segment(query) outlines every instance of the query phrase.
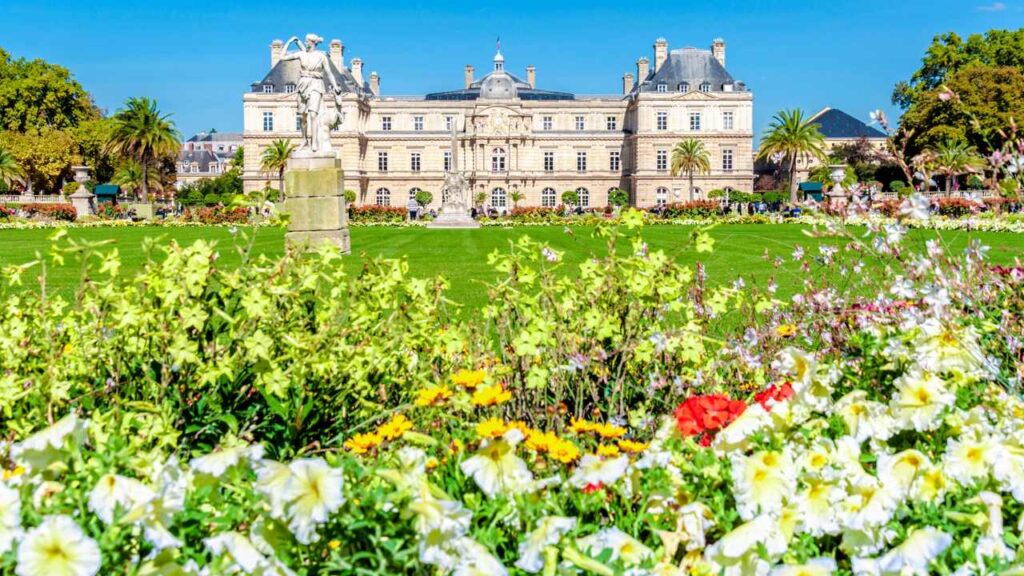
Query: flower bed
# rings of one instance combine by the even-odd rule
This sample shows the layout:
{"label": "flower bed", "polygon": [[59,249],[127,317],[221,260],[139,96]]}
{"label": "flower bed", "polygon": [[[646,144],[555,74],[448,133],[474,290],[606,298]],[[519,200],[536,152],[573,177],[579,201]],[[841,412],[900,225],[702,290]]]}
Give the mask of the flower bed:
{"label": "flower bed", "polygon": [[407,220],[408,212],[405,208],[397,207],[374,205],[365,205],[363,206],[351,206],[349,209],[350,223],[357,224],[365,223],[372,224],[388,224],[399,223]]}

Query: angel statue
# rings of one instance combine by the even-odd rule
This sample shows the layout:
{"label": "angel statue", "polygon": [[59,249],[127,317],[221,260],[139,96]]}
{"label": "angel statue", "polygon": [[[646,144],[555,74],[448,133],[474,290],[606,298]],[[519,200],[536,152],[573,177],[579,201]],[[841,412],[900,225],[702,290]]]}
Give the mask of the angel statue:
{"label": "angel statue", "polygon": [[[282,50],[281,61],[298,60],[300,65],[300,77],[296,87],[298,95],[298,110],[301,120],[303,143],[298,150],[308,150],[314,153],[331,151],[329,136],[329,128],[325,124],[328,120],[327,102],[324,97],[330,83],[334,95],[338,95],[342,92],[334,75],[331,71],[327,54],[316,49],[323,39],[315,34],[306,34],[304,49],[294,52],[287,52],[293,42],[299,45],[299,38],[293,36],[286,42]],[[340,107],[335,113],[340,114]],[[338,123],[337,118],[332,123]]]}

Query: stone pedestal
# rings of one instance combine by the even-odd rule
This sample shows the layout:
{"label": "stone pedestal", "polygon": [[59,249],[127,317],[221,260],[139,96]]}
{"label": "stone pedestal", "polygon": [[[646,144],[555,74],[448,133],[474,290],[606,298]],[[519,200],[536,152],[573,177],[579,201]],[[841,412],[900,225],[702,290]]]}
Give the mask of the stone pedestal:
{"label": "stone pedestal", "polygon": [[345,253],[350,253],[350,243],[341,162],[333,153],[329,155],[315,155],[299,151],[289,160],[285,175],[285,209],[290,215],[286,243],[290,245],[313,247],[323,242],[332,242]]}
{"label": "stone pedestal", "polygon": [[70,201],[76,212],[76,219],[81,217],[95,214],[95,195],[90,192],[84,183],[88,182],[90,167],[86,166],[71,166],[75,174],[74,179],[79,185],[75,192],[69,196]]}
{"label": "stone pedestal", "polygon": [[442,212],[432,221],[427,224],[427,228],[479,228],[480,224],[476,221],[468,214],[464,212]]}

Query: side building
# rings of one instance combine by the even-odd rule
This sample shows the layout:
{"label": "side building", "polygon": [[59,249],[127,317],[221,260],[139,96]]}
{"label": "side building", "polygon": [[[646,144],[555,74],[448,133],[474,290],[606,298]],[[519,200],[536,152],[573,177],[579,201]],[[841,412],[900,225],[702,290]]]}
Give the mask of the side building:
{"label": "side building", "polygon": [[[687,48],[669,51],[667,40],[659,39],[654,44],[654,65],[645,57],[638,60],[636,72],[624,74],[619,95],[587,96],[538,88],[536,67],[527,66],[524,78],[506,70],[504,55],[496,53],[492,70],[478,79],[467,64],[461,88],[415,97],[382,95],[380,77],[375,71],[365,78],[362,60],[354,57],[346,67],[343,43],[334,39],[328,47],[332,72],[343,92],[338,99],[346,118],[332,133],[332,144],[342,160],[347,188],[356,192],[357,204],[404,206],[418,190],[433,191],[437,208],[445,170],[464,170],[480,204],[502,211],[518,206],[558,206],[565,190],[576,190],[584,207],[604,207],[611,189],[626,189],[634,205],[645,207],[703,197],[713,189],[751,190],[753,177],[752,150],[752,94],[742,82],[735,81],[725,67],[725,42],[716,39],[710,50]],[[271,43],[270,71],[243,96],[246,190],[260,189],[270,178],[259,169],[262,151],[276,139],[299,141],[296,86],[299,76],[298,61],[280,61],[282,42]],[[689,191],[686,175],[670,176],[671,150],[681,139],[700,139],[710,154],[711,172],[695,175],[693,191]],[[458,148],[459,167],[452,167],[452,141]]]}
{"label": "side building", "polygon": [[183,142],[176,159],[176,188],[180,190],[183,187],[201,180],[218,176],[230,168],[237,150],[243,146],[243,137],[241,133],[200,132]]}

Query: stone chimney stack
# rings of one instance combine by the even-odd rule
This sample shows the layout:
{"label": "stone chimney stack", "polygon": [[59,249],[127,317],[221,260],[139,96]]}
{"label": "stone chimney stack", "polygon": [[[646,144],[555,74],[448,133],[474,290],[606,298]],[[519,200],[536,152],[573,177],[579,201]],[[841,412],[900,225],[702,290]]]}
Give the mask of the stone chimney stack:
{"label": "stone chimney stack", "polygon": [[648,75],[649,69],[649,61],[646,57],[642,57],[637,60],[637,83],[642,84],[646,79]]}
{"label": "stone chimney stack", "polygon": [[474,73],[474,66],[466,64],[464,72],[464,88],[468,89],[472,83],[474,79],[473,77]]}
{"label": "stone chimney stack", "polygon": [[362,72],[363,66],[363,62],[361,58],[356,57],[351,60],[351,72],[358,85],[362,87],[364,83]]}
{"label": "stone chimney stack", "polygon": [[527,77],[527,81],[531,88],[536,89],[536,71],[535,66],[529,65],[526,69]]}
{"label": "stone chimney stack", "polygon": [[380,78],[377,72],[373,71],[370,75],[369,80],[370,89],[373,94],[378,97],[380,96]]}
{"label": "stone chimney stack", "polygon": [[668,58],[668,44],[666,39],[662,38],[658,38],[655,42],[654,47],[654,53],[655,57],[654,70],[656,74]]}
{"label": "stone chimney stack", "polygon": [[726,44],[724,40],[719,37],[712,42],[712,53],[715,59],[725,68],[726,63]]}
{"label": "stone chimney stack", "polygon": [[330,43],[330,59],[333,65],[340,71],[344,70],[344,46],[341,41],[337,39],[333,39]]}
{"label": "stone chimney stack", "polygon": [[280,60],[283,51],[284,45],[283,41],[276,39],[270,44],[270,52],[271,68],[277,65]]}
{"label": "stone chimney stack", "polygon": [[634,78],[632,73],[626,73],[623,77],[623,94],[629,94],[632,90],[634,86]]}

